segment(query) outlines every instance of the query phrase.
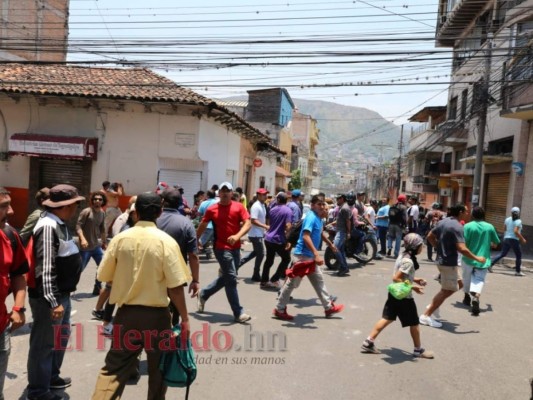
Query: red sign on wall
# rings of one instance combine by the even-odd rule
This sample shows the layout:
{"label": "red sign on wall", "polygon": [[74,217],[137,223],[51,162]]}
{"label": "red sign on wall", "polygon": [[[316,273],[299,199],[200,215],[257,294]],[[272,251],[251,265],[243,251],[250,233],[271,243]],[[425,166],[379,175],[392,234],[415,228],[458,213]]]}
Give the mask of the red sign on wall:
{"label": "red sign on wall", "polygon": [[253,163],[254,167],[258,168],[262,166],[262,160],[258,158],[254,159]]}

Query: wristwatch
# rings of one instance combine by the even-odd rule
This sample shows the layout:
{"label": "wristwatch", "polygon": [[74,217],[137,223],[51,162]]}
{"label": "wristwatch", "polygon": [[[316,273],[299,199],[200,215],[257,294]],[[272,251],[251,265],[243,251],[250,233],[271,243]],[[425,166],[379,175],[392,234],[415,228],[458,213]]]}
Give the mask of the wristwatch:
{"label": "wristwatch", "polygon": [[26,308],[24,307],[13,306],[12,309],[13,311],[20,312],[25,312],[26,310]]}

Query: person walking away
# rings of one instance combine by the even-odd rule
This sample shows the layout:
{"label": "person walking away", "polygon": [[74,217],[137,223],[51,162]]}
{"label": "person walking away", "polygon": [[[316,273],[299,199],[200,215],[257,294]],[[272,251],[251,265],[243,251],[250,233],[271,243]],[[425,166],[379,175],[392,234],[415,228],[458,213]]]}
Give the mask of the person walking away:
{"label": "person walking away", "polygon": [[[213,248],[212,250],[214,236],[213,225],[211,221],[205,229],[205,230],[201,237],[198,238],[199,246],[201,248],[204,250],[206,257],[209,261],[213,256]],[[201,203],[199,208],[198,213],[200,220],[203,218],[208,207],[216,203],[217,202],[215,190],[209,190],[206,194],[206,199]]]}
{"label": "person walking away", "polygon": [[[152,400],[164,399],[167,388],[163,380],[159,365],[161,355],[172,334],[169,307],[169,298],[179,312],[181,320],[181,334],[184,339],[190,336],[190,328],[185,298],[184,287],[192,277],[175,239],[156,227],[155,221],[162,212],[161,197],[154,193],[143,193],[137,196],[135,207],[139,220],[133,227],[122,232],[111,241],[102,261],[98,274],[99,281],[113,282],[110,298],[110,302],[118,306],[113,332],[112,345],[106,356],[104,367],[100,370],[91,400],[120,399],[126,383],[135,367],[139,354],[144,350],[147,356],[147,366],[149,378],[147,399]],[[130,332],[137,332],[134,337]]]}
{"label": "person walking away", "polygon": [[41,215],[44,211],[42,204],[43,201],[49,198],[49,193],[50,189],[48,187],[44,187],[39,190],[35,195],[35,199],[38,206],[27,218],[24,225],[19,234],[23,244],[25,246],[28,244],[29,240],[33,233],[33,230],[39,219]]}
{"label": "person walking away", "polygon": [[485,279],[490,263],[491,248],[496,246],[501,242],[493,225],[485,221],[485,210],[481,207],[475,207],[472,211],[472,221],[464,225],[464,232],[465,244],[474,254],[478,254],[486,258],[485,263],[480,263],[467,257],[462,257],[462,268],[463,288],[465,293],[464,297],[463,304],[468,305],[472,304],[472,315],[477,316],[480,312],[480,296],[485,284]]}
{"label": "person walking away", "polygon": [[[29,268],[28,262],[24,247],[20,237],[14,228],[8,225],[8,220],[14,213],[11,203],[10,192],[0,186],[0,246],[1,250],[0,263],[0,295],[2,302],[0,308],[0,400],[4,400],[3,391],[11,347],[11,343],[10,338],[12,333],[25,324],[25,314],[26,282],[24,274],[28,272]],[[9,313],[5,302],[11,291],[13,293],[14,305]]]}
{"label": "person walking away", "polygon": [[443,325],[432,317],[433,312],[438,309],[443,302],[454,293],[463,287],[459,274],[459,253],[482,264],[486,263],[486,258],[473,254],[465,244],[463,225],[459,221],[465,218],[468,214],[468,210],[464,204],[460,203],[449,208],[448,217],[439,222],[435,228],[429,232],[427,239],[437,250],[437,262],[440,275],[441,290],[434,296],[431,302],[419,319],[420,324],[438,328]]}
{"label": "person walking away", "polygon": [[395,240],[394,255],[394,259],[398,258],[404,229],[407,222],[407,213],[406,215],[407,208],[405,204],[406,200],[406,196],[404,194],[400,194],[397,199],[397,203],[389,208],[389,223],[387,239],[387,256],[391,256],[392,248],[392,241]]}
{"label": "person walking away", "polygon": [[[276,195],[277,205],[270,212],[269,228],[266,233],[265,238],[266,254],[266,258],[262,271],[260,287],[264,289],[272,288],[279,289],[281,288],[279,281],[285,278],[285,272],[290,263],[290,247],[287,243],[286,236],[292,225],[292,211],[288,208],[287,203],[288,198],[286,193],[280,192]],[[270,269],[274,262],[276,253],[281,257],[280,264],[275,272],[269,280]]]}
{"label": "person walking away", "polygon": [[[168,189],[162,192],[163,206],[162,213],[156,221],[157,227],[171,236],[179,246],[182,255],[186,263],[189,263],[192,276],[192,281],[189,287],[189,293],[192,298],[197,297],[199,290],[199,263],[196,233],[192,221],[188,218],[182,215],[178,210],[182,202],[182,197],[180,191],[176,189]],[[179,314],[171,302],[170,309],[173,319],[172,324],[175,325],[179,322],[177,318]]]}
{"label": "person walking away", "polygon": [[[376,244],[376,249],[378,245],[378,240],[376,232],[377,231],[376,220],[376,213],[378,206],[377,200],[371,199],[369,204],[365,204],[365,210],[363,216],[370,224],[369,227],[369,233],[371,236],[372,241]],[[374,259],[379,260],[383,258],[379,253],[374,255]]]}
{"label": "person walking away", "polygon": [[255,262],[252,277],[252,281],[257,282],[261,282],[261,273],[260,269],[264,258],[264,243],[263,245],[265,231],[269,229],[269,225],[266,224],[266,209],[264,204],[266,200],[268,192],[265,188],[259,188],[256,193],[257,195],[257,201],[254,202],[250,210],[251,224],[251,228],[248,234],[248,238],[252,244],[254,250],[241,259],[238,269],[240,268],[249,261],[255,258]]}
{"label": "person walking away", "polygon": [[339,263],[339,269],[336,275],[340,277],[350,274],[346,258],[345,248],[346,246],[346,241],[350,240],[352,228],[352,213],[350,207],[346,201],[346,194],[341,194],[337,196],[337,205],[339,209],[335,223],[336,228],[336,232],[334,240],[334,245],[338,250],[335,255]]}
{"label": "person walking away", "polygon": [[[434,202],[432,205],[432,209],[426,215],[426,219],[429,225],[429,232],[436,226],[439,221],[443,219],[445,215],[441,210],[442,207],[440,203]],[[433,246],[426,239],[427,253],[427,257],[428,261],[433,261]]]}
{"label": "person walking away", "polygon": [[[413,357],[417,358],[430,359],[434,358],[433,352],[424,349],[421,344],[420,333],[419,320],[415,301],[411,292],[406,298],[399,300],[394,297],[389,293],[383,311],[382,318],[377,322],[369,335],[362,345],[362,352],[367,353],[379,354],[380,350],[375,345],[375,341],[378,336],[386,327],[399,318],[403,328],[409,326],[414,346]],[[418,294],[424,294],[424,287],[427,283],[424,279],[415,277],[415,273],[419,268],[416,256],[422,252],[423,246],[423,240],[421,236],[415,233],[409,233],[404,238],[404,251],[401,256],[396,261],[392,280],[399,283],[408,280],[412,287],[412,291]]]}
{"label": "person walking away", "polygon": [[290,208],[293,213],[292,224],[294,224],[298,222],[302,217],[302,210],[300,207],[300,200],[301,191],[297,189],[296,189],[291,192],[291,198],[287,205]]}
{"label": "person walking away", "polygon": [[[320,266],[324,264],[324,261],[317,249],[322,238],[336,253],[336,248],[323,232],[323,225],[322,218],[325,218],[327,214],[325,201],[323,197],[315,194],[311,199],[311,211],[304,218],[299,238],[294,250],[294,262],[292,270],[293,276],[287,279],[280,293],[276,307],[273,311],[273,317],[279,319],[289,321],[295,317],[287,313],[287,305],[290,299],[292,293],[299,285],[304,276],[307,276],[312,285],[324,308],[326,318],[340,312],[344,309],[344,305],[340,304],[335,304],[325,285],[323,276]],[[304,267],[296,271],[298,265]]]}
{"label": "person walking away", "polygon": [[505,227],[504,240],[502,245],[502,249],[499,255],[494,258],[491,263],[491,266],[495,265],[498,261],[507,255],[510,249],[513,249],[515,256],[515,276],[526,276],[521,270],[521,263],[522,255],[520,243],[526,244],[526,240],[522,233],[522,222],[520,218],[520,207],[513,207],[511,210],[511,216],[505,219]]}
{"label": "person walking away", "polygon": [[389,224],[389,219],[388,215],[390,206],[388,197],[382,199],[381,206],[378,210],[376,217],[376,224],[378,231],[378,235],[380,243],[380,252],[379,250],[380,255],[384,256],[386,255],[387,235],[388,228]]}
{"label": "person walking away", "polygon": [[[104,196],[99,192],[93,192],[90,196],[90,206],[82,210],[79,215],[76,226],[76,232],[79,238],[80,246],[80,253],[82,260],[82,273],[92,257],[94,260],[98,269],[103,256],[103,251],[106,247],[107,243],[107,237],[105,227],[105,213],[102,208]],[[92,294],[96,296],[100,294],[101,287],[101,283],[95,278],[94,288]]]}
{"label": "person walking away", "polygon": [[32,238],[33,242],[33,257],[35,265],[28,275],[28,286],[29,302],[33,319],[31,330],[27,365],[28,377],[27,400],[52,400],[63,399],[58,395],[52,394],[51,389],[62,389],[71,385],[71,378],[59,376],[70,335],[71,293],[75,291],[81,275],[82,265],[80,253],[73,236],[68,229],[66,223],[74,218],[79,205],[85,198],[79,195],[77,189],[69,185],[61,184],[50,188],[50,197],[42,203],[46,210],[35,226]]}
{"label": "person walking away", "polygon": [[409,233],[416,233],[417,231],[420,212],[418,204],[418,199],[414,196],[410,196],[408,200],[410,206],[407,210],[407,225]]}
{"label": "person walking away", "polygon": [[219,191],[220,201],[214,204],[208,208],[197,230],[197,237],[201,237],[207,227],[209,222],[213,222],[215,237],[214,251],[222,274],[198,293],[198,313],[203,312],[208,299],[224,287],[236,323],[244,323],[250,320],[251,316],[243,312],[239,299],[237,287],[237,269],[240,264],[240,240],[250,229],[251,225],[249,213],[240,202],[232,201],[233,187],[230,182],[222,182]]}

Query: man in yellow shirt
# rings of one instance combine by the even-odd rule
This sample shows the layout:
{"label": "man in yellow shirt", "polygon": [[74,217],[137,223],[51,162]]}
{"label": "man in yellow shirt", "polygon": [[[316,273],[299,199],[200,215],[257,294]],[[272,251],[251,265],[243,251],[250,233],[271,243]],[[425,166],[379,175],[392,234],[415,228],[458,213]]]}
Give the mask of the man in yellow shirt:
{"label": "man in yellow shirt", "polygon": [[167,234],[156,227],[155,222],[162,210],[161,199],[156,193],[142,193],[137,198],[135,207],[139,220],[135,226],[117,235],[110,243],[100,266],[98,276],[100,281],[113,283],[109,301],[119,307],[114,321],[113,342],[105,361],[105,365],[100,372],[92,399],[97,400],[119,398],[143,348],[147,354],[149,381],[147,399],[160,400],[165,398],[166,388],[159,370],[160,351],[168,347],[171,325],[168,304],[170,299],[180,314],[182,334],[188,338],[190,329],[185,299],[184,287],[191,278],[190,271],[185,262],[176,241]]}

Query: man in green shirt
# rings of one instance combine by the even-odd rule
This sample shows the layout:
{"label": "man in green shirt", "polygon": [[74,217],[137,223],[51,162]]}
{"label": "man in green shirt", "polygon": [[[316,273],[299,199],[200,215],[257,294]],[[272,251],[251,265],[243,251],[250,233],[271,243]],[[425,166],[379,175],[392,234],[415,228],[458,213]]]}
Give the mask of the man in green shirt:
{"label": "man in green shirt", "polygon": [[479,303],[479,298],[485,282],[487,271],[491,264],[490,258],[491,248],[495,247],[501,242],[493,225],[485,221],[485,210],[481,207],[475,207],[472,211],[472,216],[473,220],[464,226],[464,231],[465,245],[471,252],[480,256],[485,257],[486,261],[481,263],[470,258],[463,256],[462,260],[463,278],[465,297],[463,301],[464,305],[472,305],[472,314],[475,316],[479,315],[480,310]]}

